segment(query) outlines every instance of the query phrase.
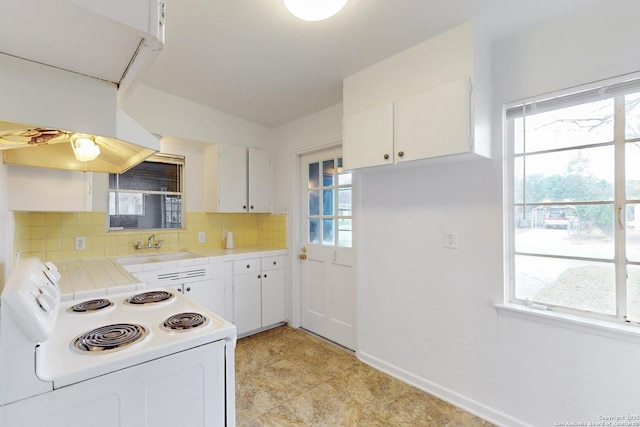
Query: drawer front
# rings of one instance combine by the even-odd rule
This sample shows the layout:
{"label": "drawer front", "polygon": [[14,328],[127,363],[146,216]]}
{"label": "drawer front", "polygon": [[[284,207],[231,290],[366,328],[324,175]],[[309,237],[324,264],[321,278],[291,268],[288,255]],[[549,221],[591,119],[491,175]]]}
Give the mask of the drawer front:
{"label": "drawer front", "polygon": [[149,286],[171,286],[174,284],[181,284],[224,277],[224,266],[221,263],[217,264],[206,264],[174,268],[161,270],[145,271],[136,273],[132,273],[132,275]]}
{"label": "drawer front", "polygon": [[261,259],[261,265],[262,271],[266,271],[278,269],[285,268],[286,262],[286,255],[267,257]]}
{"label": "drawer front", "polygon": [[252,273],[259,274],[261,269],[260,259],[248,259],[244,260],[240,260],[234,261],[233,272],[234,275],[239,275]]}

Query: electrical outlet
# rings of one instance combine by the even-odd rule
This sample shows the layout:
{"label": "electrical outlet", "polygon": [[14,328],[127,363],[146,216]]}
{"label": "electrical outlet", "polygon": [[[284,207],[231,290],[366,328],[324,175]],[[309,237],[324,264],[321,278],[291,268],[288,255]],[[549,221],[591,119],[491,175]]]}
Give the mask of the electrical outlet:
{"label": "electrical outlet", "polygon": [[445,248],[456,249],[457,247],[458,242],[457,235],[453,232],[448,231],[444,233],[444,241],[443,245]]}
{"label": "electrical outlet", "polygon": [[85,250],[86,248],[86,238],[82,236],[80,237],[76,237],[75,240],[75,250],[79,251],[80,250]]}
{"label": "electrical outlet", "polygon": [[198,231],[198,242],[201,243],[205,243],[206,239],[206,235],[204,231],[200,231],[199,233]]}

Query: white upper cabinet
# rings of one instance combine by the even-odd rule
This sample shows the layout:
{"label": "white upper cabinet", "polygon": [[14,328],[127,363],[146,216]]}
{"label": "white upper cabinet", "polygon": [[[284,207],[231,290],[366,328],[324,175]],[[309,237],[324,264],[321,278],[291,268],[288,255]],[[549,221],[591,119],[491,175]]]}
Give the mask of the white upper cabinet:
{"label": "white upper cabinet", "polygon": [[218,178],[219,200],[219,212],[247,212],[247,180],[248,176],[247,159],[247,150],[243,147],[224,145],[219,145],[219,171]]}
{"label": "white upper cabinet", "polygon": [[8,166],[8,210],[21,211],[81,212],[86,211],[107,211],[107,205],[108,173],[91,173],[22,166]]}
{"label": "white upper cabinet", "polygon": [[205,148],[205,164],[204,168],[205,190],[204,199],[205,211],[227,213],[271,213],[271,160],[270,153],[266,150],[219,144]]}
{"label": "white upper cabinet", "polygon": [[396,162],[407,161],[470,152],[473,143],[470,112],[471,108],[471,84],[469,78],[463,78],[413,95],[404,97],[395,102],[395,147]]}
{"label": "white upper cabinet", "polygon": [[271,213],[271,157],[270,152],[261,149],[249,148],[248,151],[248,212],[261,213]]}
{"label": "white upper cabinet", "polygon": [[393,124],[394,116],[393,103],[389,103],[348,116],[344,118],[343,127],[343,159],[348,159],[348,169],[354,169],[385,164],[392,164],[394,160],[394,128]]}
{"label": "white upper cabinet", "polygon": [[490,156],[490,61],[486,39],[479,34],[473,22],[468,22],[344,79],[343,88],[343,148],[345,168],[352,169],[401,163],[415,160],[448,157],[454,155]]}

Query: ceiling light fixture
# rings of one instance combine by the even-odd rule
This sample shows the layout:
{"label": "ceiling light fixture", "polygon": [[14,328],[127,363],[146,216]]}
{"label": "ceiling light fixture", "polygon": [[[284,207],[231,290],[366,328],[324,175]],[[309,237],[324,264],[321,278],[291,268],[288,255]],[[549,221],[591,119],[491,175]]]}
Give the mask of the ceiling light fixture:
{"label": "ceiling light fixture", "polygon": [[347,0],[282,0],[287,8],[292,14],[300,19],[307,21],[320,21],[329,18],[339,12],[346,4]]}
{"label": "ceiling light fixture", "polygon": [[84,162],[91,161],[96,159],[100,153],[100,149],[98,145],[95,144],[94,137],[89,135],[81,134],[74,134],[71,138],[71,145],[75,156],[78,161]]}

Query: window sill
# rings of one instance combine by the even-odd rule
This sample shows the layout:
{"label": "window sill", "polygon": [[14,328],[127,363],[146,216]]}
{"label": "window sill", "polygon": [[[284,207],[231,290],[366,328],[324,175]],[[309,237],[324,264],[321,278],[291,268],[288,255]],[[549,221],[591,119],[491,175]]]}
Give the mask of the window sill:
{"label": "window sill", "polygon": [[603,337],[640,344],[640,328],[634,325],[618,324],[600,320],[587,318],[575,315],[548,310],[543,310],[531,308],[515,304],[497,303],[493,303],[499,314],[516,318],[533,321],[553,326],[560,327]]}

